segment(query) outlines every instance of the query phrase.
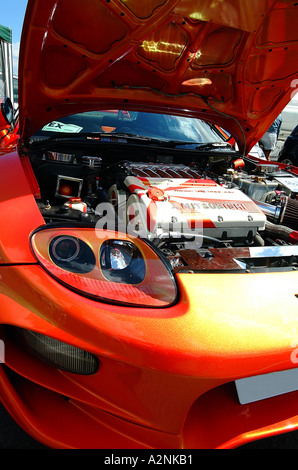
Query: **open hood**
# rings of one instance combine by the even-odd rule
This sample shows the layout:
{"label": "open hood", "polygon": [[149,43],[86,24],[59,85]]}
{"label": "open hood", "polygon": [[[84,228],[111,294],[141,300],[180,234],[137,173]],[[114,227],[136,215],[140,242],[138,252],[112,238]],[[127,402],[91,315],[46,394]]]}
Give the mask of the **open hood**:
{"label": "open hood", "polygon": [[138,109],[182,114],[202,118],[220,125],[233,134],[242,150],[249,150],[260,138],[296,92],[298,81],[298,2],[291,0],[49,0],[29,0],[23,31],[20,58],[19,82],[20,106],[20,126],[23,140],[27,138],[47,123],[62,116],[95,109]]}

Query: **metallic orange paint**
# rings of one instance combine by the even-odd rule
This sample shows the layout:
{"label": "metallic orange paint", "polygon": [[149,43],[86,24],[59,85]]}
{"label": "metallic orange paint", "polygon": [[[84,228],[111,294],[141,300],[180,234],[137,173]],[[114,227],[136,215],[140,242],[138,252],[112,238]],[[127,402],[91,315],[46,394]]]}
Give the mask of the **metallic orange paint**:
{"label": "metallic orange paint", "polygon": [[31,187],[26,176],[20,159],[16,151],[12,151],[11,153],[0,155],[1,188],[0,199],[0,210],[3,216],[3,222],[0,226],[0,264],[23,263],[35,263],[36,260],[32,253],[29,240],[30,233],[36,228],[45,223],[35,202]]}
{"label": "metallic orange paint", "polygon": [[[6,194],[5,202],[19,202],[31,224],[14,227],[13,211],[6,211],[7,224],[1,226],[1,240],[11,240],[2,247],[2,265],[0,269],[1,325],[1,338],[5,341],[6,365],[1,370],[0,391],[1,399],[18,423],[34,437],[49,446],[60,448],[82,448],[86,447],[121,448],[234,447],[249,441],[297,428],[296,392],[286,399],[272,398],[264,404],[239,405],[232,380],[238,377],[291,368],[291,354],[295,337],[297,309],[297,273],[265,274],[203,274],[199,275],[183,274],[177,275],[181,297],[177,305],[164,309],[145,309],[114,306],[81,297],[60,284],[49,276],[28,253],[30,232],[42,223],[16,152],[0,157],[0,169],[7,169],[7,182],[1,194]],[[7,325],[31,329],[88,350],[99,357],[102,365],[97,374],[87,377],[61,372],[43,364],[21,349]],[[21,194],[16,199],[10,190],[12,176]],[[64,415],[58,430],[56,415]],[[25,264],[11,267],[12,262]],[[14,171],[10,177],[10,164]],[[227,419],[231,424],[229,429],[226,425]]]}
{"label": "metallic orange paint", "polygon": [[[216,275],[211,284],[209,274],[195,276],[187,274],[178,276],[182,297],[179,304],[168,309],[129,309],[124,307],[107,305],[86,299],[68,290],[49,277],[39,266],[1,267],[1,334],[6,346],[6,367],[1,373],[1,396],[5,404],[19,423],[28,430],[34,421],[33,436],[52,447],[97,447],[112,448],[133,447],[180,448],[233,447],[255,439],[297,428],[297,391],[286,397],[277,397],[258,403],[243,406],[238,403],[233,380],[238,377],[294,367],[290,360],[296,322],[296,300],[297,273],[286,273],[277,276],[265,274],[239,275]],[[95,375],[86,377],[59,371],[45,365],[23,350],[14,338],[13,330],[5,325],[13,325],[38,331],[87,350],[100,358],[101,367]],[[268,308],[262,304],[263,316],[259,315],[257,305],[264,302],[264,292],[258,289],[258,285],[273,285],[277,277],[279,285]],[[218,302],[221,306],[210,304],[210,291],[215,284],[218,288]],[[241,299],[235,295],[235,302],[230,302],[230,292],[234,289],[243,293]],[[57,430],[57,413],[63,413],[63,421]],[[193,299],[194,282],[196,286],[197,298]],[[287,297],[286,307],[282,295]],[[108,434],[103,431],[108,426]]]}
{"label": "metallic orange paint", "polygon": [[113,2],[86,0],[82,9],[82,0],[29,0],[20,55],[20,69],[25,71],[19,76],[20,112],[22,135],[27,138],[44,125],[60,116],[95,109],[123,109],[134,110],[141,105],[143,110],[191,115],[211,121],[228,130],[237,141],[240,149],[250,150],[297,91],[297,33],[298,9],[296,0],[216,0],[212,1],[176,0],[149,0],[141,3],[134,0],[118,0]]}
{"label": "metallic orange paint", "polygon": [[19,139],[19,137],[18,133],[19,127],[18,122],[15,127],[8,125],[3,128],[0,127],[0,150],[8,151],[16,147],[18,143]]}

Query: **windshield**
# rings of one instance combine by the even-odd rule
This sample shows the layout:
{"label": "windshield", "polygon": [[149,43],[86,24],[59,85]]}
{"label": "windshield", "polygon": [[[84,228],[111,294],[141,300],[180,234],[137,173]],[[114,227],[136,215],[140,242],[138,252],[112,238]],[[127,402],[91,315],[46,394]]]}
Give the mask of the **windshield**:
{"label": "windshield", "polygon": [[180,141],[184,143],[203,143],[224,142],[224,138],[218,129],[216,129],[209,124],[199,119],[169,115],[140,112],[134,112],[123,110],[106,110],[108,111],[91,112],[81,113],[65,117],[47,124],[35,135],[42,135],[51,137],[58,133],[60,137],[63,134],[88,134],[99,133],[126,134],[134,136],[139,136],[168,141]]}

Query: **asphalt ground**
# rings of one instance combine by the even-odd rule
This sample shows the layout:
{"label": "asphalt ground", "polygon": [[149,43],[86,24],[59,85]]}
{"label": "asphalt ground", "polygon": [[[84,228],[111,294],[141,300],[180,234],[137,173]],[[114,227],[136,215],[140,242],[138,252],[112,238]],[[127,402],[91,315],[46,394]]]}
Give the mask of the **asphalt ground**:
{"label": "asphalt ground", "polygon": [[4,405],[0,404],[0,449],[45,449],[47,448],[29,436],[23,429],[19,427],[3,406]]}
{"label": "asphalt ground", "polygon": [[[7,412],[4,407],[0,403],[0,449],[49,449],[32,438],[23,430],[19,427]],[[298,431],[294,431],[289,433],[250,443],[237,449],[237,450],[272,449],[298,449]]]}

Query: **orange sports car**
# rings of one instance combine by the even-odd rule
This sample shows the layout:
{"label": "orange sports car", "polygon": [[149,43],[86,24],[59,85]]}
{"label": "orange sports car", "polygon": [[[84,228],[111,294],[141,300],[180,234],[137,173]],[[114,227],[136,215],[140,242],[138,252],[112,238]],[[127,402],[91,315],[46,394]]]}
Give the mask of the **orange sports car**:
{"label": "orange sports car", "polygon": [[[298,81],[298,3],[294,0],[112,0],[29,0],[22,35],[19,71],[20,135],[18,149],[0,155],[1,194],[0,257],[0,400],[18,424],[34,438],[51,448],[156,449],[235,448],[255,440],[298,429],[298,168],[252,157],[248,154],[295,93]],[[235,139],[237,150],[217,130],[219,126]]]}

